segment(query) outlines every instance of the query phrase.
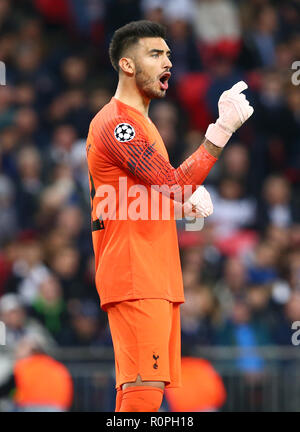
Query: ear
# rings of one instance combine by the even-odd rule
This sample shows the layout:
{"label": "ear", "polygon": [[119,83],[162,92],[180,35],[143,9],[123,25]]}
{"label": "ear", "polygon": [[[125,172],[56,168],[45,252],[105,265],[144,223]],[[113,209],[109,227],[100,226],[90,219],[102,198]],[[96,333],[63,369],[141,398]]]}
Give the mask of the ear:
{"label": "ear", "polygon": [[135,67],[134,63],[132,59],[127,57],[122,57],[119,61],[119,66],[122,71],[127,75],[133,76],[131,75],[133,75],[135,71]]}

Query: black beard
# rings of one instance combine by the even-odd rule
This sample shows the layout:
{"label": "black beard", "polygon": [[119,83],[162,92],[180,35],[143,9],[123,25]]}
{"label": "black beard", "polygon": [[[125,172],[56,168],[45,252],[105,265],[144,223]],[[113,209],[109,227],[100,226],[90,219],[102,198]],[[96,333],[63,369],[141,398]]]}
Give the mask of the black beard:
{"label": "black beard", "polygon": [[160,99],[165,97],[166,93],[166,91],[160,90],[154,90],[155,79],[154,79],[147,77],[139,66],[137,66],[136,69],[136,84],[138,88],[143,95],[149,99]]}

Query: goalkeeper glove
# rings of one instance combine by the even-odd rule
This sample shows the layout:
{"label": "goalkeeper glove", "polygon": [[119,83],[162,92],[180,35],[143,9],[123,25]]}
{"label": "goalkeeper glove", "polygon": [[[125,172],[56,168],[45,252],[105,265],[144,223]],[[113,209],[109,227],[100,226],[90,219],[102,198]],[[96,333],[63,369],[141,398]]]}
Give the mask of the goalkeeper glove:
{"label": "goalkeeper glove", "polygon": [[197,218],[210,216],[213,212],[213,206],[209,192],[205,188],[204,186],[199,186],[195,192],[191,196],[185,204],[184,202],[184,212],[185,216],[195,217]]}
{"label": "goalkeeper glove", "polygon": [[250,105],[244,94],[240,93],[244,90],[248,88],[247,84],[242,80],[234,85],[231,89],[222,93],[218,103],[219,117],[215,124],[210,124],[206,132],[205,137],[214,144],[219,147],[224,147],[234,132],[253,114],[254,110]]}

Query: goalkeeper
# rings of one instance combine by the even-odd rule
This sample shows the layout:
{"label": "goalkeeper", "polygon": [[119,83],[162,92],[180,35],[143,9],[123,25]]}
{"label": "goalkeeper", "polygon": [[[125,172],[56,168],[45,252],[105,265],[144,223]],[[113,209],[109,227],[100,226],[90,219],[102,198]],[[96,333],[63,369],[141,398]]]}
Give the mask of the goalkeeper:
{"label": "goalkeeper", "polygon": [[[116,412],[159,411],[165,387],[180,387],[180,315],[179,308],[184,299],[175,218],[154,220],[150,218],[143,220],[104,218],[103,191],[113,191],[117,214],[124,205],[124,194],[120,193],[119,178],[126,179],[127,191],[140,190],[142,185],[149,193],[149,209],[151,205],[151,186],[156,185],[162,190],[172,187],[174,201],[180,202],[183,187],[189,185],[193,188],[182,208],[185,215],[208,216],[212,211],[212,204],[208,193],[203,186],[192,192],[197,186],[202,184],[230,137],[254,112],[243,92],[248,86],[241,81],[222,94],[219,101],[219,119],[208,127],[204,140],[197,150],[176,169],[171,166],[165,146],[158,131],[148,115],[150,100],[166,97],[172,64],[164,28],[156,23],[148,21],[139,21],[130,23],[116,31],[111,41],[109,51],[111,62],[120,77],[114,98],[92,119],[87,140],[87,153],[90,181],[92,216],[92,233],[96,272],[96,284],[102,307],[107,312],[114,347],[116,378]],[[129,210],[132,203],[130,192],[127,204]]]}

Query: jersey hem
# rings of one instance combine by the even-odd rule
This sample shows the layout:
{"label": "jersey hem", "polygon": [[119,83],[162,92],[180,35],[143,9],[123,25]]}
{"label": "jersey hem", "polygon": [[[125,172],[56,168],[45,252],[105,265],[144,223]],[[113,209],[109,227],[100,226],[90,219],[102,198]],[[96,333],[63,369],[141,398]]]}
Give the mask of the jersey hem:
{"label": "jersey hem", "polygon": [[173,298],[167,297],[161,297],[153,296],[155,297],[147,296],[145,297],[141,296],[135,297],[130,296],[132,297],[126,297],[122,298],[118,297],[114,298],[110,298],[106,300],[103,301],[102,302],[100,298],[100,305],[103,310],[106,311],[110,304],[123,302],[124,301],[130,301],[148,299],[157,299],[164,300],[168,301],[172,303],[179,303],[181,304],[185,302],[185,298],[183,297],[177,297]]}

